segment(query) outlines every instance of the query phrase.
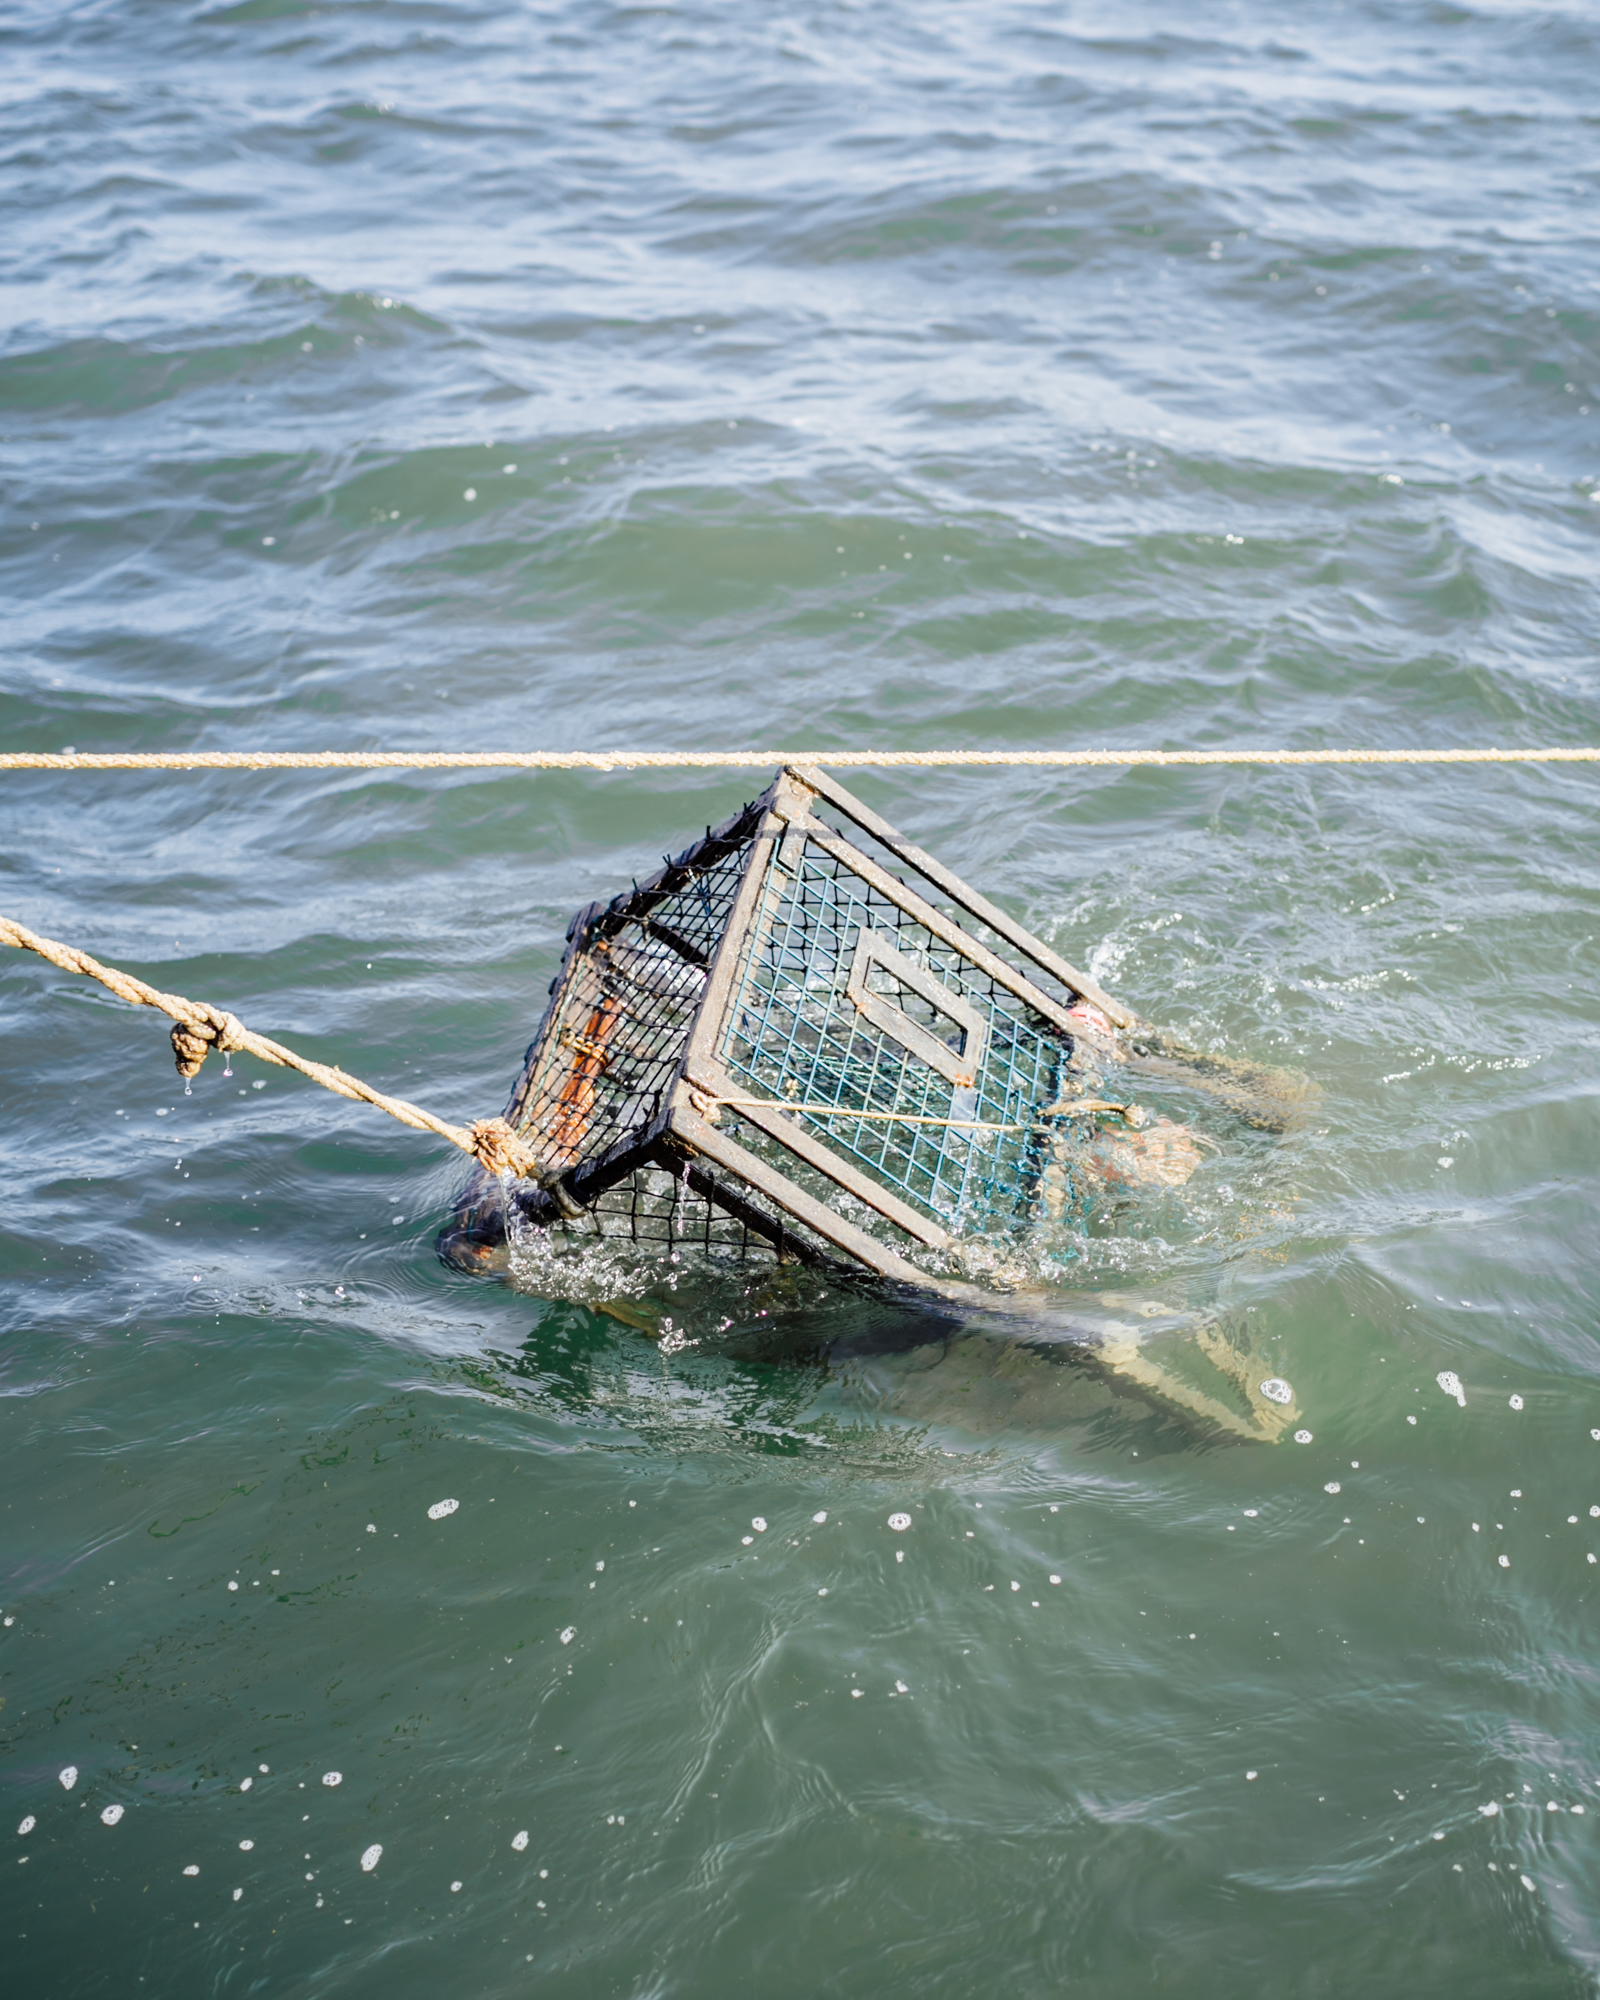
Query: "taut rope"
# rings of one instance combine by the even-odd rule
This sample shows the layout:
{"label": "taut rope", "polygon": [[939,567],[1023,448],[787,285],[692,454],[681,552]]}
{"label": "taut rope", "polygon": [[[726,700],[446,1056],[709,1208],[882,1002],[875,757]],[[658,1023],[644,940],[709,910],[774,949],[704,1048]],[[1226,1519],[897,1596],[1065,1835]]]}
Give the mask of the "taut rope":
{"label": "taut rope", "polygon": [[[1010,1123],[854,1108],[845,1105],[717,1096],[696,1089],[689,1094],[691,1103],[711,1124],[719,1123],[721,1108],[761,1110],[792,1115],[799,1114],[969,1131],[1007,1134],[1021,1132],[1053,1132],[1056,1126],[1038,1121]],[[1073,1118],[1099,1114],[1114,1114],[1129,1120],[1139,1108],[1128,1103],[1095,1098],[1068,1100],[1045,1108],[1042,1119]]]}
{"label": "taut rope", "polygon": [[1101,767],[1243,765],[1271,766],[1600,763],[1600,747],[1514,749],[1470,748],[1403,750],[1317,749],[888,751],[852,750],[424,752],[354,751],[286,752],[262,751],[55,753],[16,752],[0,754],[0,770],[413,769],[487,769],[580,770],[738,768],[784,765],[867,768],[914,767]]}
{"label": "taut rope", "polygon": [[180,1075],[192,1079],[212,1050],[247,1052],[266,1062],[294,1070],[334,1093],[373,1105],[408,1126],[437,1134],[477,1160],[489,1173],[537,1177],[537,1158],[501,1117],[477,1122],[469,1129],[449,1124],[409,1101],[384,1094],[339,1069],[313,1061],[246,1028],[233,1014],[156,989],[120,969],[107,967],[85,953],[0,916],[0,943],[32,950],[64,970],[93,978],[129,1004],[155,1007],[177,1022],[170,1035]]}

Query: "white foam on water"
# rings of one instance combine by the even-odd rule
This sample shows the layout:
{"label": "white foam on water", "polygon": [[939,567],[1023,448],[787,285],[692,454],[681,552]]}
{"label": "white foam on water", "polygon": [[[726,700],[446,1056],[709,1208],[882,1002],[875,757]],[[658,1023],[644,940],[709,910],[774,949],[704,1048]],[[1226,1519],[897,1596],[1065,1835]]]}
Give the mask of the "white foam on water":
{"label": "white foam on water", "polygon": [[1525,1889],[1531,1892],[1535,1892],[1537,1886],[1535,1882],[1531,1877],[1524,1873],[1520,1875],[1520,1880]]}
{"label": "white foam on water", "polygon": [[[814,1523],[819,1525],[825,1523],[828,1518],[828,1514],[826,1510],[818,1510],[812,1517]],[[1600,1437],[1600,1432],[1595,1434]]]}
{"label": "white foam on water", "polygon": [[1259,1383],[1259,1391],[1262,1396],[1276,1404],[1287,1405],[1293,1401],[1293,1392],[1290,1384],[1282,1378],[1270,1377]]}
{"label": "white foam on water", "polygon": [[241,1792],[248,1791],[253,1786],[253,1778],[247,1775],[240,1782],[240,1788]]}
{"label": "white foam on water", "polygon": [[1464,1388],[1458,1374],[1449,1370],[1443,1370],[1436,1375],[1436,1381],[1440,1389],[1457,1401],[1459,1407],[1464,1408],[1466,1403]]}
{"label": "white foam on water", "polygon": [[30,1814],[24,1817],[17,1827],[18,1836],[25,1836],[33,1830],[37,1823],[36,1817]]}
{"label": "white foam on water", "polygon": [[1048,1580],[1051,1585],[1059,1585],[1062,1580],[1059,1574],[1051,1573]]}
{"label": "white foam on water", "polygon": [[1325,1482],[1324,1491],[1332,1495],[1338,1495],[1341,1491],[1341,1484],[1337,1481]]}
{"label": "white foam on water", "polygon": [[1501,1808],[1497,1801],[1492,1800],[1487,1803],[1479,1806],[1478,1810],[1482,1816],[1491,1818],[1499,1815]]}
{"label": "white foam on water", "polygon": [[200,1871],[197,1864],[188,1864],[183,1868],[182,1873],[185,1877],[197,1877]]}
{"label": "white foam on water", "polygon": [[853,1689],[851,1692],[853,1698],[863,1698],[863,1691],[859,1689]]}
{"label": "white foam on water", "polygon": [[1524,1400],[1520,1395],[1514,1394],[1508,1398],[1509,1406],[1513,1411],[1521,1411],[1524,1407]]}
{"label": "white foam on water", "polygon": [[742,1545],[747,1546],[752,1545],[754,1537],[751,1535],[746,1535],[741,1538]]}
{"label": "white foam on water", "polygon": [[1497,1559],[1499,1566],[1505,1569],[1509,1569],[1510,1565],[1510,1560],[1507,1555],[1501,1554]]}
{"label": "white foam on water", "polygon": [[909,1693],[909,1686],[902,1680],[896,1679],[895,1688],[897,1694],[904,1695]]}
{"label": "white foam on water", "polygon": [[241,1852],[249,1852],[253,1850],[254,1844],[253,1840],[247,1838],[240,1841],[238,1845]]}
{"label": "white foam on water", "polygon": [[1243,1510],[1244,1517],[1252,1519],[1259,1517],[1259,1510],[1254,1508],[1248,1508]]}
{"label": "white foam on water", "polygon": [[1294,1432],[1294,1441],[1303,1444],[1310,1444],[1313,1440],[1313,1433],[1308,1430],[1302,1429]]}
{"label": "white foam on water", "polygon": [[114,1803],[106,1807],[100,1815],[102,1823],[109,1827],[117,1824],[124,1815],[125,1807],[119,1803]]}
{"label": "white foam on water", "polygon": [[757,1516],[752,1518],[750,1525],[755,1532],[762,1533],[767,1532],[768,1524],[764,1517]]}
{"label": "white foam on water", "polygon": [[242,1887],[236,1887],[232,1892],[232,1901],[237,1902],[242,1899],[243,1891]]}
{"label": "white foam on water", "polygon": [[525,1851],[529,1843],[529,1833],[525,1830],[521,1830],[513,1837],[511,1844],[514,1850],[520,1852]]}
{"label": "white foam on water", "polygon": [[360,1867],[363,1872],[371,1873],[377,1866],[382,1857],[383,1849],[381,1844],[373,1844],[364,1851],[360,1858]]}
{"label": "white foam on water", "polygon": [[228,1583],[226,1588],[231,1592],[237,1592],[240,1587],[239,1583],[235,1580]]}
{"label": "white foam on water", "polygon": [[569,1626],[561,1631],[559,1638],[562,1645],[569,1645],[576,1636],[576,1626]]}
{"label": "white foam on water", "polygon": [[910,1515],[903,1512],[895,1512],[888,1517],[888,1525],[894,1532],[904,1532],[910,1528],[912,1524]]}
{"label": "white foam on water", "polygon": [[69,1791],[74,1787],[79,1774],[76,1765],[68,1765],[59,1772],[59,1781],[64,1789]]}
{"label": "white foam on water", "polygon": [[451,1881],[450,1887],[451,1893],[459,1893],[463,1886],[461,1880]]}
{"label": "white foam on water", "polygon": [[431,1504],[427,1510],[427,1517],[431,1520],[437,1520],[448,1517],[458,1510],[460,1502],[452,1497]]}
{"label": "white foam on water", "polygon": [[323,1774],[321,1781],[325,1787],[334,1788],[342,1783],[342,1773],[335,1771],[330,1771]]}

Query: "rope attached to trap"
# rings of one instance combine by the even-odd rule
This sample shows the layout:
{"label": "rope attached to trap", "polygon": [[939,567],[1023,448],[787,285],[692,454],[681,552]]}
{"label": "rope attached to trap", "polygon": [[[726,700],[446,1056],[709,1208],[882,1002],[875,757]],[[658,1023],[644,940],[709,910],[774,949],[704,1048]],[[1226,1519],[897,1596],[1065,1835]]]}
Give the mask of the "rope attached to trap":
{"label": "rope attached to trap", "polygon": [[13,921],[0,917],[0,943],[32,950],[65,971],[93,978],[130,1005],[152,1006],[175,1020],[171,1038],[179,1074],[191,1080],[212,1051],[248,1053],[268,1063],[294,1070],[336,1094],[370,1104],[408,1126],[440,1136],[479,1162],[490,1174],[538,1177],[537,1157],[502,1118],[478,1121],[469,1129],[447,1123],[412,1102],[382,1093],[337,1068],[318,1063],[250,1030],[231,1013],[160,990],[119,969],[106,966],[78,949],[41,936]]}
{"label": "rope attached to trap", "polygon": [[991,750],[987,751],[764,750],[700,751],[321,751],[317,752],[231,751],[63,753],[17,752],[0,754],[0,770],[471,769],[594,770],[745,768],[782,765],[852,768],[1023,767],[1113,767],[1512,764],[1600,762],[1600,746],[1511,749],[1469,747],[1450,749]]}
{"label": "rope attached to trap", "polygon": [[980,1132],[1006,1133],[1055,1131],[1055,1124],[1041,1121],[1105,1114],[1117,1115],[1138,1130],[1143,1108],[1126,1102],[1090,1098],[1067,1100],[1045,1108],[1040,1120],[1012,1123],[858,1108],[843,1105],[715,1096],[704,1091],[690,1091],[690,1103],[709,1123],[718,1123],[721,1109],[760,1110],[791,1115],[800,1114]]}

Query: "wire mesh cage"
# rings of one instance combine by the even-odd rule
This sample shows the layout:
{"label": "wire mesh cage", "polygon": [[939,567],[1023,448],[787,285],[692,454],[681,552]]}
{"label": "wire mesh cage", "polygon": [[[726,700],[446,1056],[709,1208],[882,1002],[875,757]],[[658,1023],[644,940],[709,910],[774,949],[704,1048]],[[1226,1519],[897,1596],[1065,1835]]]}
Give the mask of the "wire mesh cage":
{"label": "wire mesh cage", "polygon": [[[1096,1036],[1142,1028],[1134,1015],[820,771],[790,767],[756,801],[619,898],[581,910],[506,1117],[539,1156],[539,1179],[515,1197],[531,1219],[639,1242],[730,1256],[842,1261],[894,1278],[919,1278],[907,1256],[1061,1212],[1067,1139],[1094,1113],[1123,1111],[1094,1097]],[[447,1252],[465,1264],[504,1233],[503,1191],[480,1180],[462,1200]]]}
{"label": "wire mesh cage", "polygon": [[[1146,1023],[816,768],[787,767],[757,800],[621,896],[579,911],[506,1116],[538,1162],[532,1178],[473,1176],[440,1240],[441,1255],[462,1270],[492,1266],[523,1226],[736,1266],[792,1262],[865,1271],[981,1313],[995,1296],[952,1276],[975,1239],[1020,1234],[1061,1219],[1085,1184],[1181,1183],[1200,1159],[1193,1133],[1106,1091],[1136,1076],[1206,1092],[1251,1125],[1281,1131],[1300,1119],[1314,1094],[1302,1076],[1193,1050]],[[1290,1390],[1205,1326],[1192,1327],[1193,1343],[1250,1406],[1247,1420],[1157,1365],[1143,1350],[1152,1312],[1165,1323],[1168,1306],[1078,1300],[1059,1338],[1092,1350],[1108,1375],[1240,1437],[1275,1437],[1295,1418]]]}

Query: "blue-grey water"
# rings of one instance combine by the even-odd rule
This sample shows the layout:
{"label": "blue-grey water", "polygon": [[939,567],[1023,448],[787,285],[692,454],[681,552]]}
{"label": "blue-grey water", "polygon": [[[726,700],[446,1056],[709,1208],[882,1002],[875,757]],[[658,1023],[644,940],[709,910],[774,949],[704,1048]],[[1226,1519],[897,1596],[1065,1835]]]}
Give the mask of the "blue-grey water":
{"label": "blue-grey water", "polygon": [[[431,1246],[462,1176],[450,1148],[242,1056],[177,1082],[161,1023],[20,952],[4,970],[0,1494],[0,1961],[15,1996],[837,1996],[1504,2000],[1592,1993],[1600,1976],[1600,1450],[1595,775],[1554,768],[863,774],[861,794],[1148,1016],[1211,1048],[1300,1067],[1323,1092],[1310,1125],[1275,1144],[1228,1127],[1188,1190],[1099,1216],[1059,1272],[1062,1295],[1126,1287],[1202,1314],[1294,1386],[1311,1443],[1227,1444],[1065,1357],[838,1287],[800,1298],[729,1282],[693,1295],[676,1354],[548,1259],[509,1283],[446,1271]],[[847,4],[18,1],[0,17],[1,738],[8,749],[1382,746],[1599,742],[1600,16],[1584,3]],[[34,774],[6,778],[0,910],[462,1121],[502,1107],[576,907],[624,887],[767,782],[756,770],[706,775]]]}

